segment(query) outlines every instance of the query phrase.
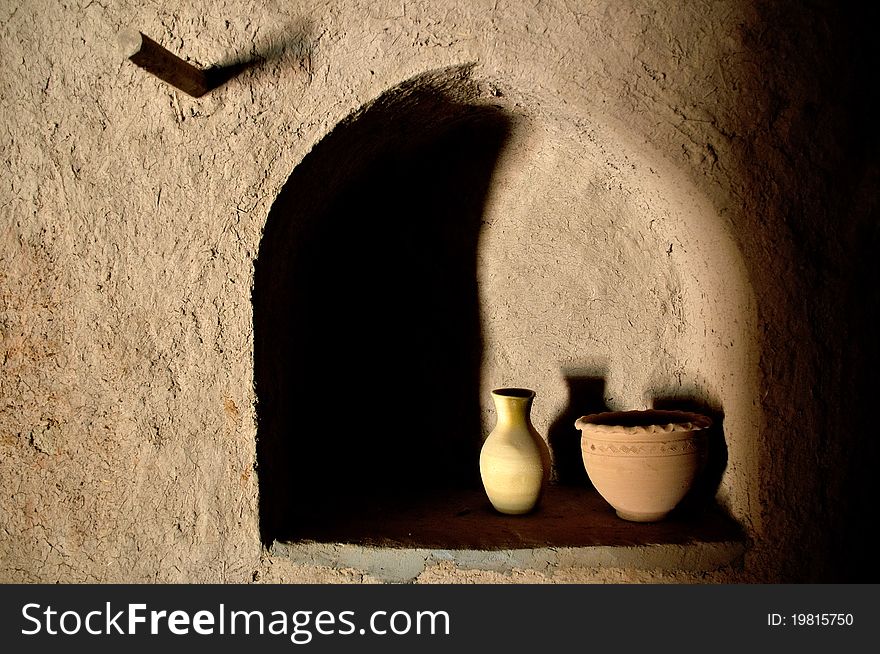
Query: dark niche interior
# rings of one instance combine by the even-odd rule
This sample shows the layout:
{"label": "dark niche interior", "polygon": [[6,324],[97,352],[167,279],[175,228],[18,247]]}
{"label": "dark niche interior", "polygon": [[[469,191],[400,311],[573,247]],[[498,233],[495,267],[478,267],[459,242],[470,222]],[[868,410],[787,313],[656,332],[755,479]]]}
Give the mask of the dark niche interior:
{"label": "dark niche interior", "polygon": [[482,347],[476,265],[484,209],[496,164],[516,124],[510,115],[482,97],[466,66],[425,74],[397,87],[340,123],[296,166],[270,211],[256,264],[253,294],[261,538],[268,547],[275,541],[310,541],[472,549],[713,541],[741,538],[738,526],[717,510],[702,511],[698,521],[684,514],[658,525],[633,525],[621,521],[591,487],[579,459],[579,434],[573,427],[574,417],[603,407],[601,377],[569,378],[571,407],[554,424],[549,435],[558,473],[537,511],[530,516],[503,516],[493,511],[480,485],[478,461],[482,441],[479,394]]}
{"label": "dark niche interior", "polygon": [[478,453],[481,442],[479,391],[481,345],[476,272],[476,254],[483,210],[494,167],[511,128],[511,119],[495,106],[469,101],[478,94],[465,68],[422,76],[388,93],[335,128],[296,168],[271,209],[256,266],[254,294],[261,526],[264,541],[293,537],[326,521],[344,522],[391,498],[417,499],[428,492],[478,485]]}

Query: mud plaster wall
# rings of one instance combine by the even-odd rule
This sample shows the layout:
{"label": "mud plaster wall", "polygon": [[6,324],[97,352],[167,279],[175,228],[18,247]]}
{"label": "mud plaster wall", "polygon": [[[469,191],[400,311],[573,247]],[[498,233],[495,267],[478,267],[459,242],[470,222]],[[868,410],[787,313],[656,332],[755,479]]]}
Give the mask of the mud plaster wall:
{"label": "mud plaster wall", "polygon": [[[509,383],[537,388],[534,423],[544,433],[567,404],[566,374],[602,374],[609,408],[641,408],[658,398],[696,399],[723,410],[728,459],[718,498],[746,528],[753,543],[742,564],[708,573],[575,568],[503,574],[436,564],[419,576],[420,581],[807,581],[877,577],[865,563],[864,526],[872,515],[864,467],[876,448],[862,433],[877,347],[867,326],[876,315],[876,287],[862,282],[877,273],[874,144],[861,84],[870,69],[856,17],[817,3],[454,2],[68,3],[29,1],[0,8],[2,180],[0,238],[0,490],[0,578],[4,581],[372,581],[360,573],[272,560],[260,545],[251,290],[261,234],[274,200],[297,164],[339,121],[403,82],[424,73],[473,63],[471,77],[455,88],[504,107],[516,124],[493,178],[478,261],[484,345],[482,389]],[[131,25],[199,66],[230,64],[259,54],[268,60],[199,100],[177,92],[119,57],[115,35]]]}

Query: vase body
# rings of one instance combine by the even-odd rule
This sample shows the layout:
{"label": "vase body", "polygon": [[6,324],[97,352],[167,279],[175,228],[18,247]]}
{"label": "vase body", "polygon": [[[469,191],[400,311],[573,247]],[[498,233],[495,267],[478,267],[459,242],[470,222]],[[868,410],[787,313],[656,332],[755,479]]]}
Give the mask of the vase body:
{"label": "vase body", "polygon": [[705,463],[706,453],[706,429],[711,426],[711,419],[702,415],[679,411],[644,410],[595,414],[579,418],[574,425],[582,432],[581,444],[584,466],[595,488],[622,519],[638,522],[652,522],[662,520],[685,497]]}
{"label": "vase body", "polygon": [[533,510],[538,502],[549,477],[550,457],[548,446],[532,424],[530,418],[531,407],[535,392],[527,389],[505,388],[492,391],[497,418],[496,424],[484,443],[480,455],[480,472],[485,491],[494,508],[501,513],[514,515],[527,513]]}

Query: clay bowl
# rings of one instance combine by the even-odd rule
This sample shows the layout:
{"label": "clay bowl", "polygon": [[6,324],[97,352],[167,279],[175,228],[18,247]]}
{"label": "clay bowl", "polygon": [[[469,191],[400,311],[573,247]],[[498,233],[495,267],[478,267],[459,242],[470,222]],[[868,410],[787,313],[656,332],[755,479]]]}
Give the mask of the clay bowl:
{"label": "clay bowl", "polygon": [[581,432],[581,450],[586,471],[595,488],[622,519],[638,522],[650,522],[662,520],[685,497],[705,463],[706,455],[706,430],[713,424],[707,416],[688,412],[651,410],[600,413],[581,417],[574,424]]}

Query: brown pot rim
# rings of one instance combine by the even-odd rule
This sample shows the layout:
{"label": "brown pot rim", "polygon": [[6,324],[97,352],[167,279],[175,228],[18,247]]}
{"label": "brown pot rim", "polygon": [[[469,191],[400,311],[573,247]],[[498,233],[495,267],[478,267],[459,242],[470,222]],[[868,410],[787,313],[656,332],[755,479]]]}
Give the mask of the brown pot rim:
{"label": "brown pot rim", "polygon": [[582,416],[576,420],[575,427],[582,431],[587,432],[609,434],[649,434],[698,431],[709,428],[712,424],[712,419],[705,415],[687,411],[671,410],[648,409],[646,410],[616,411],[599,413]]}

